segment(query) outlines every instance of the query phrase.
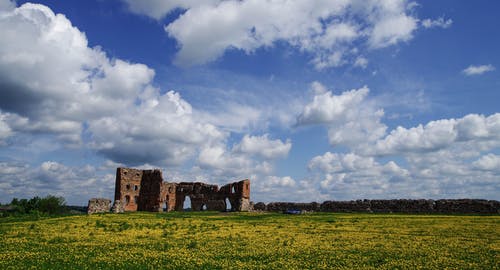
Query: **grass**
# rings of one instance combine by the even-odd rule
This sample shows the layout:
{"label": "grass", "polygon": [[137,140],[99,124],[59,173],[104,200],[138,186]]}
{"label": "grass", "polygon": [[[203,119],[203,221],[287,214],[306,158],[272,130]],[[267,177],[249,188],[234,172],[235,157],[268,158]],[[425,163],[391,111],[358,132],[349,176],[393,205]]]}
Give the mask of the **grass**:
{"label": "grass", "polygon": [[500,269],[500,216],[393,215],[371,214],[343,214],[321,213],[302,215],[288,215],[265,213],[231,213],[201,212],[157,214],[156,213],[137,213],[70,216],[35,220],[0,219],[0,269],[240,269]]}

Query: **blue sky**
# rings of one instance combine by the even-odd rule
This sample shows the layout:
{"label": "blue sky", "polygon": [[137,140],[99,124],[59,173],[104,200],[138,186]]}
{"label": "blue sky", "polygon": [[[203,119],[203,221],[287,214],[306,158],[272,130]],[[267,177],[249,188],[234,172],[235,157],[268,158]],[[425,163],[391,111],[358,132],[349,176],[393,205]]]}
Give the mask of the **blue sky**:
{"label": "blue sky", "polygon": [[113,197],[115,167],[162,168],[166,181],[200,181],[221,184],[247,178],[252,179],[252,201],[311,201],[390,198],[471,198],[500,199],[500,99],[499,60],[500,36],[497,1],[267,1],[263,0],[151,1],[122,0],[17,1],[0,0],[0,196],[5,204],[14,197],[42,196],[49,194],[64,196],[70,204],[85,204],[90,197]]}

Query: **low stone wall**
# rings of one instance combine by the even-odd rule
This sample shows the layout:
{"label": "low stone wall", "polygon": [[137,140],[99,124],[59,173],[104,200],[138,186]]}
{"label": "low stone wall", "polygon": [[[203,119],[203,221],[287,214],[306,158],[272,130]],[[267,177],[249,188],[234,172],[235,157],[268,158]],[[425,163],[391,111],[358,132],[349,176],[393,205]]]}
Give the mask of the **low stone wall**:
{"label": "low stone wall", "polygon": [[439,200],[435,201],[434,212],[439,213],[467,213],[500,214],[500,202],[492,200],[477,200],[464,199],[460,200]]}
{"label": "low stone wall", "polygon": [[320,211],[325,212],[356,212],[379,213],[411,213],[464,214],[500,214],[500,202],[493,200],[467,199],[453,199],[431,200],[419,199],[421,200],[400,199],[395,200],[364,200],[342,201],[326,201],[321,204],[315,202],[309,203],[274,202],[267,204],[260,202],[254,205],[256,210],[263,210],[277,212],[281,212],[289,210]]}
{"label": "low stone wall", "polygon": [[[309,203],[302,203],[280,202],[270,202],[272,203],[267,204],[265,210],[270,211],[282,212],[285,211],[290,210],[311,211],[319,211],[320,209],[320,204],[315,202]],[[254,208],[255,210],[255,205]]]}
{"label": "low stone wall", "polygon": [[111,206],[111,200],[103,198],[93,198],[89,200],[88,205],[87,212],[88,214],[101,213],[106,213],[110,212]]}

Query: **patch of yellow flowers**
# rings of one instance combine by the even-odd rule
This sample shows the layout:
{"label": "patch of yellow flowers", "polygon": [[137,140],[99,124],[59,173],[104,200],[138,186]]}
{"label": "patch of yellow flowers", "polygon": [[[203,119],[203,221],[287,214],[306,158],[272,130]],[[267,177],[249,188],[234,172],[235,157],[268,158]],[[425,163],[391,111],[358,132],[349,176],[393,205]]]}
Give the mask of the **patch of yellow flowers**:
{"label": "patch of yellow flowers", "polygon": [[219,213],[215,212],[183,213],[160,213],[138,213],[86,215],[50,218],[33,221],[0,220],[0,269],[500,269],[500,216],[385,215],[375,214],[343,214],[321,213],[301,215],[288,215],[264,213]]}

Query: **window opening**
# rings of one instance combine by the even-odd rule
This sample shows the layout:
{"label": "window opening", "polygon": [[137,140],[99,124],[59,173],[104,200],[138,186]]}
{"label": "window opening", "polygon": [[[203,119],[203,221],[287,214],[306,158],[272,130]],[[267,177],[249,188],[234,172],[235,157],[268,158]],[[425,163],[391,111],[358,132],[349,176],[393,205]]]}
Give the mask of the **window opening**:
{"label": "window opening", "polygon": [[191,211],[192,209],[192,205],[191,201],[190,196],[186,196],[184,202],[183,207],[184,211]]}
{"label": "window opening", "polygon": [[225,199],[226,211],[231,211],[232,209],[231,203],[230,202],[228,198]]}

